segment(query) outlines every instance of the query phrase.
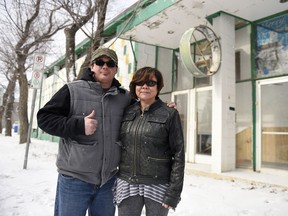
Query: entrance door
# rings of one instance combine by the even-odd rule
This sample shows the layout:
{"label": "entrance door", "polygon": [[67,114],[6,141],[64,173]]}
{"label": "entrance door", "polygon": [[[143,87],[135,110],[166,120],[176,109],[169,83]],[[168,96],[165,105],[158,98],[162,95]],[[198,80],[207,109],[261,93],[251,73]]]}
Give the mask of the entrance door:
{"label": "entrance door", "polygon": [[190,101],[194,101],[195,95],[195,91],[196,90],[192,89],[191,90],[187,90],[174,92],[172,94],[172,101],[176,102],[177,106],[177,109],[180,115],[183,130],[185,150],[185,158],[187,162],[194,162],[194,139],[194,132],[193,121],[195,110],[194,112],[195,107],[194,106],[190,106]]}
{"label": "entrance door", "polygon": [[212,133],[212,91],[211,87],[205,87],[197,89],[193,89],[182,91],[172,92],[172,101],[175,101],[177,105],[177,109],[180,115],[182,124],[184,137],[185,141],[185,157],[187,162],[196,163],[209,164],[211,163]]}
{"label": "entrance door", "polygon": [[207,164],[211,164],[212,144],[212,88],[213,87],[209,86],[207,87],[197,88],[196,90],[195,103],[195,114],[196,140],[196,148],[195,161],[196,163]]}
{"label": "entrance door", "polygon": [[258,81],[257,92],[257,100],[259,104],[257,112],[257,134],[256,139],[258,140],[256,145],[257,147],[256,151],[257,153],[256,169],[259,170],[262,168],[285,169],[288,170],[288,110],[287,112],[288,104],[288,78],[276,78],[278,79],[273,79]]}

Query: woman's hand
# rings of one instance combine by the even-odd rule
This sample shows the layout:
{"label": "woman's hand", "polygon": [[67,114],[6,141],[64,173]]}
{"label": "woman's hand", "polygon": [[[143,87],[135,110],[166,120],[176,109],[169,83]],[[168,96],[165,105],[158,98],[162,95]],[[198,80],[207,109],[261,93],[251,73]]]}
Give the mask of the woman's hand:
{"label": "woman's hand", "polygon": [[162,203],[162,206],[165,208],[170,209],[173,208],[168,205],[164,203]]}

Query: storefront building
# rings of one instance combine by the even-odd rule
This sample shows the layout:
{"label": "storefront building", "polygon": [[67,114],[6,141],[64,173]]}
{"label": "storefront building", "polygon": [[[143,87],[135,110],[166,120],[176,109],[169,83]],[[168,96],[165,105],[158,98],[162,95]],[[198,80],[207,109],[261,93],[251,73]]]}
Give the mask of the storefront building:
{"label": "storefront building", "polygon": [[[174,100],[181,116],[185,137],[186,163],[205,164],[211,166],[211,171],[217,173],[231,171],[238,167],[261,171],[270,169],[288,172],[288,114],[287,110],[288,102],[288,10],[288,2],[283,1],[231,1],[227,0],[219,1],[214,0],[202,2],[187,0],[177,1],[173,0],[143,1],[135,4],[106,25],[103,35],[108,41],[105,46],[109,45],[113,42],[112,48],[117,52],[121,63],[117,77],[123,85],[127,87],[134,71],[138,68],[145,66],[157,67],[164,75],[165,86],[161,92],[161,98],[165,101]],[[189,70],[183,62],[180,46],[181,37],[186,31],[200,25],[210,27],[216,35],[221,47],[220,59],[221,63],[215,74],[199,77]],[[204,40],[195,41],[191,40],[191,58],[200,70],[202,66],[196,64],[198,58],[207,57],[206,67],[210,62],[208,57],[212,55],[213,50],[206,49],[210,45]],[[65,83],[60,81],[52,74],[44,82],[42,91],[45,98],[41,104],[48,100],[56,90]],[[57,88],[55,78],[60,83]],[[53,92],[50,86],[54,86]]]}

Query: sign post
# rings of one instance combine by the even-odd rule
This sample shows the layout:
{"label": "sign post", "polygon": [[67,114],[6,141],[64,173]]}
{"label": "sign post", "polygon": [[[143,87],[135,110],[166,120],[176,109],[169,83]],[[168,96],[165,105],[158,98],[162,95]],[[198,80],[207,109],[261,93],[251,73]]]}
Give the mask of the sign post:
{"label": "sign post", "polygon": [[44,67],[45,57],[45,55],[37,53],[37,54],[34,55],[34,59],[33,68],[32,78],[30,87],[36,89],[40,89],[42,80],[42,71]]}
{"label": "sign post", "polygon": [[33,70],[31,83],[30,88],[33,88],[33,95],[31,109],[30,122],[28,130],[27,141],[26,145],[25,156],[24,160],[23,169],[26,169],[27,167],[28,157],[30,140],[31,136],[33,121],[34,112],[35,104],[37,93],[37,89],[40,89],[42,84],[42,79],[43,75],[42,71],[44,67],[45,59],[45,55],[37,53],[34,56]]}

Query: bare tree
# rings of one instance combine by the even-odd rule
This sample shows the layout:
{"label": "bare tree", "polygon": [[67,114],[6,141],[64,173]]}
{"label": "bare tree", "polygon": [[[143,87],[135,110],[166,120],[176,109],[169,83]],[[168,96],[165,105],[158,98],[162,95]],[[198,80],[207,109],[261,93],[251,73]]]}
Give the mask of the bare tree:
{"label": "bare tree", "polygon": [[[65,28],[66,44],[66,55],[65,64],[67,79],[68,83],[71,79],[69,77],[71,73],[71,68],[74,68],[73,75],[73,79],[75,79],[76,75],[75,67],[73,67],[75,63],[75,37],[76,33],[80,30],[89,38],[91,42],[91,46],[87,48],[86,52],[86,56],[84,62],[81,66],[77,79],[81,78],[83,73],[89,66],[91,58],[92,52],[100,46],[102,38],[101,34],[103,31],[106,18],[107,11],[107,7],[110,2],[109,0],[89,0],[85,1],[73,0],[57,0],[58,4],[67,12],[69,16],[72,20],[72,24],[69,28]],[[92,31],[85,31],[84,26],[92,19],[91,25]],[[94,33],[94,18],[93,20],[95,14],[97,14],[96,20],[97,20],[96,30]],[[112,4],[109,8],[110,12],[113,10],[113,3],[116,5],[117,0],[111,0]]]}
{"label": "bare tree", "polygon": [[7,101],[6,101],[4,114],[5,122],[5,136],[11,136],[12,128],[12,119],[13,107],[15,99],[14,92],[16,84],[17,79],[17,75],[14,71],[14,73],[12,73],[10,79],[9,77],[9,82],[5,94],[4,92],[4,96],[6,94]]}
{"label": "bare tree", "polygon": [[[66,27],[64,31],[66,39],[66,51],[65,66],[66,70],[67,82],[71,81],[70,77],[74,77],[72,79],[76,79],[75,58],[75,38],[76,34],[80,29],[84,32],[87,37],[90,37],[89,33],[86,32],[82,27],[87,24],[93,17],[96,11],[96,0],[88,0],[84,1],[74,0],[57,0],[56,2],[67,12],[72,24],[68,27]],[[71,68],[75,69],[74,70],[71,76]]]}
{"label": "bare tree", "polygon": [[4,0],[4,3],[0,3],[2,13],[6,13],[2,19],[9,25],[10,37],[11,41],[14,45],[15,59],[16,64],[15,65],[18,78],[20,91],[19,106],[20,139],[19,143],[24,143],[27,141],[28,129],[28,113],[27,109],[28,93],[28,82],[26,73],[29,60],[33,54],[44,46],[54,34],[65,27],[66,21],[57,16],[57,11],[59,11],[59,7],[53,6],[53,4],[47,4],[47,1],[43,0],[16,0],[8,3]]}
{"label": "bare tree", "polygon": [[[4,97],[5,92],[3,95],[2,104],[0,104],[0,134],[2,133],[3,127],[2,123],[3,119],[3,115],[5,110]],[[1,88],[6,91],[6,86],[2,84],[0,84]]]}
{"label": "bare tree", "polygon": [[0,48],[0,59],[1,65],[0,70],[6,78],[8,82],[7,86],[3,89],[5,89],[4,95],[3,93],[2,104],[0,110],[0,115],[1,123],[0,132],[2,132],[2,119],[4,114],[5,126],[5,136],[11,136],[12,126],[12,117],[13,107],[15,99],[14,95],[15,87],[16,87],[17,75],[15,65],[15,59],[11,51],[11,43],[8,42],[2,34],[0,38],[2,46]]}
{"label": "bare tree", "polygon": [[11,77],[8,77],[8,74],[7,76],[8,84],[3,95],[3,99],[2,104],[0,107],[0,118],[1,120],[0,125],[1,123],[0,129],[0,133],[1,133],[3,128],[2,123],[2,119],[4,114],[5,130],[5,136],[11,136],[12,126],[12,116],[14,101],[15,101],[14,92],[16,84],[17,78],[17,74],[15,73],[10,73]]}
{"label": "bare tree", "polygon": [[105,20],[106,16],[108,1],[110,0],[97,0],[96,10],[97,12],[97,27],[96,31],[92,36],[91,40],[92,42],[90,48],[87,48],[90,50],[87,50],[86,55],[84,62],[81,66],[80,72],[79,73],[77,77],[77,79],[81,78],[84,72],[89,66],[92,54],[92,52],[100,46],[101,38],[101,33],[104,29]]}

